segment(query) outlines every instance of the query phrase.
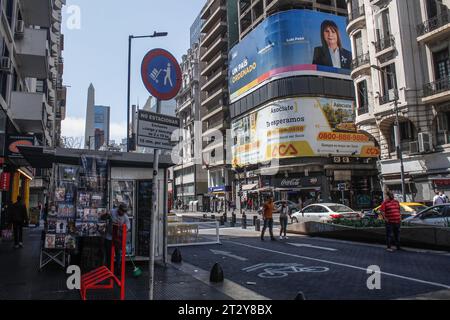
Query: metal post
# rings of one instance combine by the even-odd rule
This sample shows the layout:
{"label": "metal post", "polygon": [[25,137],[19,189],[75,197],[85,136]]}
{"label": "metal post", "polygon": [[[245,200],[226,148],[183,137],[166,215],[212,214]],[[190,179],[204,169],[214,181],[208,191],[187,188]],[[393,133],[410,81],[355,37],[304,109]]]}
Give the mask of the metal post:
{"label": "metal post", "polygon": [[129,110],[130,106],[130,100],[131,80],[131,48],[133,36],[131,35],[129,36],[128,47],[128,74],[127,95],[127,141],[126,152],[129,152],[130,136],[130,132],[129,128],[130,122],[130,114]]}
{"label": "metal post", "polygon": [[[402,194],[403,202],[406,202],[405,184],[404,175],[404,171],[403,154],[402,147],[400,141],[399,142],[400,138],[397,133],[396,136],[395,134],[396,138],[395,140],[397,152],[397,156],[400,161],[400,166]],[[394,87],[395,100],[394,103],[395,114],[396,130],[399,130],[399,120],[398,99],[398,91],[396,81],[396,79],[393,79]]]}
{"label": "metal post", "polygon": [[[156,229],[158,201],[158,194],[157,177],[159,164],[159,160],[160,150],[155,148],[154,152],[153,169],[152,192],[152,203],[153,201],[150,217],[151,224],[150,241],[149,245],[150,249],[149,258],[149,300],[153,300],[154,284],[154,264],[155,244],[156,234],[155,236]],[[157,100],[157,108],[156,113],[161,113],[161,104],[160,100]]]}

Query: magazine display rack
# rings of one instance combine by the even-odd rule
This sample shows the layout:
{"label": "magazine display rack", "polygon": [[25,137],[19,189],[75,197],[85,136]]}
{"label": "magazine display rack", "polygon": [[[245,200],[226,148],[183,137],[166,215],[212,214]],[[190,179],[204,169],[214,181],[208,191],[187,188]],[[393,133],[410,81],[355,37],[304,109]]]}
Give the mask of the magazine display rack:
{"label": "magazine display rack", "polygon": [[84,247],[80,248],[80,239],[93,237],[102,238],[106,231],[106,223],[99,218],[107,212],[107,162],[101,158],[81,156],[81,166],[56,165],[57,176],[55,180],[52,205],[50,206],[41,248],[40,269],[53,261],[64,268],[70,258],[70,254],[78,249],[82,249],[82,267],[90,268],[90,262],[97,267],[104,261],[96,261],[103,257],[102,248],[97,245],[95,254],[86,254],[92,251],[89,247],[89,241]]}

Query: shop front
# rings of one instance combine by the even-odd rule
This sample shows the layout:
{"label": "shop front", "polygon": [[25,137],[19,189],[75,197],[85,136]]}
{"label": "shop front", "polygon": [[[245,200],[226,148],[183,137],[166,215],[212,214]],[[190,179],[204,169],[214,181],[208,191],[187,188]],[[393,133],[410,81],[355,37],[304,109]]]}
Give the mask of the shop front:
{"label": "shop front", "polygon": [[[75,250],[81,251],[78,256],[81,266],[83,261],[88,261],[90,269],[101,263],[101,239],[104,235],[105,229],[105,221],[101,218],[105,212],[109,212],[121,203],[125,204],[128,209],[127,213],[131,223],[131,229],[127,236],[127,255],[134,256],[138,259],[148,259],[151,224],[150,217],[151,207],[154,201],[152,197],[153,164],[148,162],[149,156],[142,154],[93,151],[88,150],[52,149],[47,149],[40,147],[24,147],[20,149],[26,159],[33,167],[52,169],[56,173],[49,193],[54,209],[53,217],[47,223],[44,249]],[[158,195],[156,226],[156,240],[155,250],[157,259],[164,259],[166,252],[166,219],[168,207],[167,176],[166,170],[171,164],[170,157],[161,155],[159,169],[156,176]]]}

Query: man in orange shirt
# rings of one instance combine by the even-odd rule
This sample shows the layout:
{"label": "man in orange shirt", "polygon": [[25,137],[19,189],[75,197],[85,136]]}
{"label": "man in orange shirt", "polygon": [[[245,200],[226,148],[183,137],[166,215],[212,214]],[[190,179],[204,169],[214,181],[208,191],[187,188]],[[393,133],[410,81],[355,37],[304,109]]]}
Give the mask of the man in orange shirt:
{"label": "man in orange shirt", "polygon": [[272,196],[269,196],[268,200],[266,202],[263,207],[263,214],[264,224],[261,235],[261,240],[264,241],[264,235],[267,228],[268,227],[269,227],[269,231],[271,238],[272,242],[276,240],[274,236],[273,235],[273,215],[274,205],[273,201]]}

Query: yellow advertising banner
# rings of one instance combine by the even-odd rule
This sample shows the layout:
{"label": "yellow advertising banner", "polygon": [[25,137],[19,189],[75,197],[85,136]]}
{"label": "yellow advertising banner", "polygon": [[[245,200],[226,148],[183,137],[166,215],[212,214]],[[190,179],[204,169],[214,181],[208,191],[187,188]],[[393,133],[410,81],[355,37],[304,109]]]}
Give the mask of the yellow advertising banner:
{"label": "yellow advertising banner", "polygon": [[354,117],[354,102],[345,100],[322,98],[295,98],[281,100],[268,104],[260,109],[251,113],[232,123],[232,136],[234,143],[232,147],[233,159],[233,166],[240,166],[265,162],[275,159],[321,156],[344,156],[367,157],[377,157],[381,154],[373,138],[357,132]]}

